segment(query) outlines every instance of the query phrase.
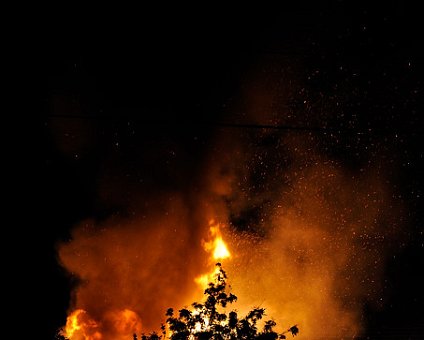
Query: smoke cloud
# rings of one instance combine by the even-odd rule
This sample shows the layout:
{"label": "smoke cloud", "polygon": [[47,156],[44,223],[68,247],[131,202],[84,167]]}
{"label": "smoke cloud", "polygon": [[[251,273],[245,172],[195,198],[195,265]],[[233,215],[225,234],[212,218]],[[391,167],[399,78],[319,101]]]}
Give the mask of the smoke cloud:
{"label": "smoke cloud", "polygon": [[[361,334],[364,304],[370,303],[376,306],[384,304],[384,273],[386,256],[395,248],[394,243],[399,234],[402,206],[395,200],[384,168],[386,164],[378,157],[360,167],[351,168],[322,149],[320,132],[252,130],[234,130],[222,129],[217,131],[196,168],[196,176],[178,186],[179,190],[139,193],[142,200],[130,203],[136,214],[99,221],[85,221],[74,228],[70,241],[59,245],[58,251],[61,264],[80,281],[73,294],[70,310],[83,309],[96,324],[104,339],[127,339],[134,332],[158,330],[168,307],[180,308],[203,296],[194,279],[209,270],[208,254],[202,249],[202,240],[208,236],[208,223],[212,218],[223,225],[223,235],[233,257],[223,262],[234,294],[238,296],[237,309],[241,312],[258,305],[265,308],[269,317],[273,317],[282,330],[294,324],[298,324],[303,338],[310,339],[321,337],[350,337]],[[238,112],[234,117],[266,124],[293,121],[286,108],[289,95],[281,96],[282,86],[271,86],[285,81],[255,74],[231,109]],[[119,323],[117,315],[127,310],[134,313],[126,324]],[[379,146],[375,144],[373,152],[379,153]],[[274,106],[280,110],[271,112]]]}

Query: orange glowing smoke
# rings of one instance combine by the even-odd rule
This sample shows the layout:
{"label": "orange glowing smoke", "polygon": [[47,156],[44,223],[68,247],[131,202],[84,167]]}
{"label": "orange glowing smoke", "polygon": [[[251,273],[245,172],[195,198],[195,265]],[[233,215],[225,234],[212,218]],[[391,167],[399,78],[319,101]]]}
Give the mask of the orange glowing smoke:
{"label": "orange glowing smoke", "polygon": [[[124,165],[109,173],[122,159],[111,156],[101,161],[98,200],[107,207],[122,205],[125,218],[113,217],[105,221],[83,221],[72,230],[71,240],[58,246],[59,260],[69,273],[81,281],[73,292],[65,333],[73,340],[101,339],[106,340],[131,339],[130,331],[144,332],[157,331],[167,308],[172,307],[178,309],[202,298],[202,289],[209,280],[211,268],[216,262],[232,258],[224,266],[239,302],[237,308],[241,314],[255,306],[263,306],[282,328],[299,323],[302,338],[352,338],[362,331],[364,305],[378,306],[385,303],[384,276],[385,262],[400,242],[402,223],[402,205],[397,198],[391,158],[378,143],[372,143],[363,150],[348,135],[344,146],[337,135],[266,130],[240,129],[219,129],[189,179],[161,190],[128,182]],[[325,109],[290,112],[287,99],[303,88],[298,87],[296,74],[302,70],[273,55],[270,60],[258,64],[227,108],[228,121],[251,124],[320,127],[338,121],[339,110],[332,112]],[[368,156],[356,164],[342,164],[331,153],[333,144],[337,155],[345,148]],[[212,216],[225,225],[225,230],[214,223],[210,225],[208,241],[202,241],[208,232],[206,223]],[[154,175],[151,180],[161,183],[161,179]]]}
{"label": "orange glowing smoke", "polygon": [[[115,217],[103,222],[83,222],[72,231],[72,240],[59,246],[59,257],[63,266],[82,281],[74,291],[66,331],[72,340],[95,340],[118,340],[131,339],[131,333],[157,331],[167,307],[178,309],[202,298],[202,289],[210,281],[211,269],[216,262],[222,262],[238,300],[237,308],[241,315],[255,306],[262,306],[282,329],[298,323],[303,338],[352,338],[361,334],[364,304],[377,306],[385,302],[383,275],[387,257],[399,241],[402,208],[388,185],[390,178],[384,176],[381,166],[372,163],[359,170],[346,169],[340,164],[320,154],[314,135],[301,135],[280,137],[263,135],[269,139],[261,148],[257,134],[246,140],[244,134],[238,142],[233,134],[219,136],[220,142],[197,183],[188,192],[157,194],[145,198],[147,208],[135,207],[136,215],[126,218]],[[223,224],[206,224],[212,216]],[[276,151],[269,152],[270,139]]]}
{"label": "orange glowing smoke", "polygon": [[[396,215],[397,207],[379,178],[369,174],[352,179],[334,166],[318,164],[296,172],[289,194],[284,190],[273,195],[274,203],[266,212],[268,216],[263,227],[264,236],[234,230],[222,236],[223,227],[211,222],[207,241],[202,241],[208,231],[197,217],[190,214],[193,210],[173,200],[174,208],[167,208],[164,214],[161,209],[150,219],[127,221],[112,221],[95,226],[86,222],[74,230],[72,241],[61,246],[60,253],[62,262],[70,272],[77,273],[82,282],[75,292],[71,311],[65,332],[71,340],[115,340],[131,339],[131,334],[157,330],[164,317],[164,313],[169,306],[178,309],[202,298],[202,292],[213,275],[212,267],[217,262],[222,262],[229,276],[234,293],[238,296],[237,308],[242,315],[254,306],[263,306],[280,327],[298,324],[306,340],[315,337],[352,337],[360,334],[363,302],[378,303],[385,300],[380,284],[386,254],[397,234]],[[221,220],[225,210],[217,210]]]}
{"label": "orange glowing smoke", "polygon": [[[104,316],[99,319],[104,321],[97,321],[90,316],[88,312],[80,308],[73,311],[67,318],[66,325],[62,334],[71,340],[76,340],[123,339],[130,339],[133,334],[140,334],[143,330],[141,324],[141,320],[137,313],[129,309],[125,309],[117,311],[107,311]],[[219,224],[211,220],[209,224],[209,241],[202,240],[203,249],[209,254],[208,264],[214,268],[211,272],[197,277],[194,281],[198,284],[202,291],[206,288],[208,283],[212,281],[217,272],[216,262],[230,257],[230,253],[223,239]]]}

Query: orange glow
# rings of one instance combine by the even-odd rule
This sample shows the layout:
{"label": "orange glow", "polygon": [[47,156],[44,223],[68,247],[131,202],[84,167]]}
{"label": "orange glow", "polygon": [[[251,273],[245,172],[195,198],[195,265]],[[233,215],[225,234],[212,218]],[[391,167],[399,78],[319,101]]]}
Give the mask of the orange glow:
{"label": "orange glow", "polygon": [[114,334],[114,339],[125,340],[123,339],[131,338],[132,334],[141,332],[141,321],[138,315],[134,312],[128,309],[110,312],[105,315],[103,324],[96,322],[84,309],[77,309],[68,316],[65,329],[62,333],[62,335],[71,340],[100,340],[104,338],[100,330],[103,328],[108,329],[108,333]]}
{"label": "orange glow", "polygon": [[212,253],[213,260],[220,260],[228,258],[231,256],[226,244],[223,240],[220,229],[220,225],[211,220],[209,223],[210,227],[209,231],[211,240],[202,244],[204,248],[208,253]]}
{"label": "orange glow", "polygon": [[[361,334],[364,302],[376,306],[385,298],[382,283],[385,261],[399,238],[401,206],[392,194],[382,173],[370,168],[355,174],[314,151],[315,144],[302,136],[281,139],[281,145],[287,145],[287,157],[291,159],[290,165],[282,165],[280,175],[270,176],[262,191],[250,177],[251,168],[261,167],[263,159],[251,155],[244,139],[237,143],[232,136],[220,136],[222,153],[205,165],[204,175],[195,191],[159,194],[144,199],[150,203],[146,206],[133,204],[137,214],[126,217],[115,216],[103,221],[83,221],[73,229],[70,241],[59,245],[59,257],[62,265],[83,283],[74,290],[71,309],[64,333],[72,340],[118,340],[131,339],[131,333],[158,331],[166,310],[171,307],[177,310],[203,299],[202,291],[213,279],[216,262],[221,262],[231,281],[231,289],[238,298],[236,308],[242,316],[254,306],[263,306],[268,316],[273,317],[282,330],[291,325],[298,324],[303,338],[352,338]],[[212,215],[220,222],[207,223]],[[264,150],[256,149],[256,153],[261,156]],[[231,225],[231,232],[224,227]]]}
{"label": "orange glow", "polygon": [[195,281],[199,286],[203,288],[207,286],[210,281],[211,274],[204,274],[195,278]]}
{"label": "orange glow", "polygon": [[207,288],[207,287],[209,283],[214,281],[216,274],[218,274],[219,271],[216,267],[214,270],[206,274],[201,275],[197,277],[196,277],[194,281],[203,289]]}
{"label": "orange glow", "polygon": [[84,310],[79,309],[70,314],[67,319],[66,326],[64,334],[64,336],[71,338],[75,333],[81,329],[81,325],[79,324],[78,317],[81,314],[86,312]]}
{"label": "orange glow", "polygon": [[77,309],[68,316],[65,328],[63,335],[71,340],[96,340],[103,339],[99,331],[98,333],[98,324],[92,319],[90,317],[87,312],[81,309]]}
{"label": "orange glow", "polygon": [[141,333],[141,321],[139,316],[134,311],[127,309],[122,309],[124,310],[113,311],[107,314],[105,318],[110,323],[110,327],[116,335],[116,338],[123,338],[121,339],[130,338],[135,333]]}
{"label": "orange glow", "polygon": [[213,257],[215,260],[219,260],[224,259],[230,257],[230,254],[224,242],[221,237],[218,237],[215,241],[215,248],[213,253]]}
{"label": "orange glow", "polygon": [[224,259],[230,258],[231,255],[226,244],[223,239],[220,229],[220,225],[214,222],[214,220],[210,220],[209,225],[209,233],[211,240],[207,241],[203,241],[203,247],[205,251],[211,254],[209,260],[209,264],[214,266],[211,272],[196,277],[194,281],[203,289],[206,288],[209,282],[213,282],[215,276],[219,270],[215,265],[216,261],[221,261]]}

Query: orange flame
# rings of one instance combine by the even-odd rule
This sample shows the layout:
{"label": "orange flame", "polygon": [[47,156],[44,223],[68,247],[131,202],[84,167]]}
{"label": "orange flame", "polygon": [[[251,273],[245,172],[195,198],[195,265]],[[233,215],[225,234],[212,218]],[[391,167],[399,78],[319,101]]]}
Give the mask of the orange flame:
{"label": "orange flame", "polygon": [[[65,328],[62,332],[62,335],[71,340],[94,340],[109,339],[110,334],[114,334],[114,339],[127,339],[133,334],[138,334],[142,331],[140,317],[133,311],[129,309],[110,311],[98,318],[103,322],[97,322],[85,309],[76,309],[68,316]],[[203,249],[210,255],[208,261],[213,268],[209,273],[196,277],[195,282],[203,289],[207,286],[209,282],[213,281],[218,269],[215,265],[215,263],[231,257],[230,252],[224,240],[221,232],[220,225],[213,220],[209,221],[209,241],[202,240]],[[106,328],[108,336],[102,335]]]}
{"label": "orange flame", "polygon": [[[223,239],[220,229],[220,225],[211,220],[209,223],[210,226],[209,230],[211,241],[203,241],[203,247],[207,253],[211,253],[211,258],[210,256],[209,262],[214,265],[216,261],[220,261],[231,257],[231,255],[226,244]],[[212,281],[217,273],[218,268],[214,266],[214,268],[211,272],[199,276],[195,278],[195,282],[201,287],[203,288],[207,287],[208,283]]]}
{"label": "orange flame", "polygon": [[82,309],[77,309],[70,314],[67,319],[66,325],[62,335],[71,340],[97,340],[102,339],[102,335],[98,330],[98,323],[89,316],[87,312]]}
{"label": "orange flame", "polygon": [[212,253],[212,257],[213,261],[225,259],[230,257],[231,255],[222,237],[219,224],[216,224],[214,220],[209,221],[210,229],[209,228],[211,238],[214,238],[210,241],[202,243],[205,251]]}
{"label": "orange flame", "polygon": [[[96,322],[84,309],[75,309],[67,318],[65,329],[62,333],[62,335],[71,340],[100,340],[104,338],[100,330],[100,323]],[[116,339],[125,339],[131,336],[132,334],[141,332],[141,322],[139,316],[134,311],[127,309],[117,311],[109,312],[105,317],[106,328],[111,329],[111,332],[116,334]]]}

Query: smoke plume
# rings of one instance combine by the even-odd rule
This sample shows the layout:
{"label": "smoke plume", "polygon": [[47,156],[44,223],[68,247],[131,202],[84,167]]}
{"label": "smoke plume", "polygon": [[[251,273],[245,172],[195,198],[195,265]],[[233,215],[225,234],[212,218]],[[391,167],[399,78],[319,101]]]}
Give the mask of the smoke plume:
{"label": "smoke plume", "polygon": [[[394,248],[395,237],[399,237],[399,226],[402,207],[395,201],[384,163],[379,156],[355,168],[325,150],[323,132],[217,129],[200,161],[196,163],[196,176],[182,176],[184,183],[170,190],[139,192],[140,199],[131,203],[131,210],[136,212],[125,217],[112,217],[102,221],[84,221],[74,228],[70,241],[59,246],[60,263],[80,281],[74,290],[69,312],[82,308],[104,340],[129,339],[134,332],[158,330],[168,307],[180,308],[203,296],[194,279],[209,270],[208,255],[201,246],[207,237],[209,220],[213,219],[223,225],[223,236],[233,257],[223,262],[233,291],[239,298],[236,308],[243,312],[254,306],[265,307],[268,315],[276,320],[281,329],[298,323],[303,339],[323,337],[351,337],[360,334],[363,326],[363,309],[365,304],[383,305],[385,292],[384,279],[385,260]],[[292,117],[287,108],[287,99],[295,85],[279,86],[284,80],[254,75],[231,108],[237,113],[229,117],[267,124],[308,120],[307,115]],[[378,155],[381,145],[375,144],[369,154]]]}

